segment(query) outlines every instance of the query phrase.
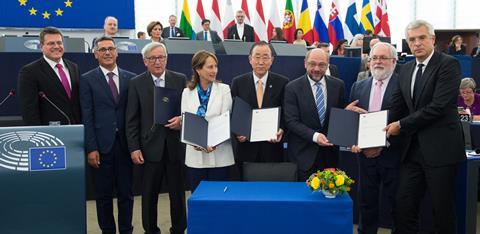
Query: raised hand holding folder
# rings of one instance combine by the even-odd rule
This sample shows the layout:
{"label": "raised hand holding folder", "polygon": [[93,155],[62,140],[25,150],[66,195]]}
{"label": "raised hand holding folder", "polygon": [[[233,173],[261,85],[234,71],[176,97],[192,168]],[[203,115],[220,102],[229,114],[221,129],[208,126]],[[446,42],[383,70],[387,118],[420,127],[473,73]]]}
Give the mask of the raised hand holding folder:
{"label": "raised hand holding folder", "polygon": [[154,116],[155,124],[159,124],[163,125],[168,124],[168,120],[176,116],[180,116],[180,103],[178,95],[176,90],[168,88],[160,87],[155,87],[154,94]]}
{"label": "raised hand holding folder", "polygon": [[200,147],[206,150],[209,146],[213,147],[216,146],[229,139],[230,139],[230,114],[227,110],[227,112],[213,118],[208,121],[205,119],[192,113],[186,112],[182,114],[182,122],[181,141],[187,144]]}

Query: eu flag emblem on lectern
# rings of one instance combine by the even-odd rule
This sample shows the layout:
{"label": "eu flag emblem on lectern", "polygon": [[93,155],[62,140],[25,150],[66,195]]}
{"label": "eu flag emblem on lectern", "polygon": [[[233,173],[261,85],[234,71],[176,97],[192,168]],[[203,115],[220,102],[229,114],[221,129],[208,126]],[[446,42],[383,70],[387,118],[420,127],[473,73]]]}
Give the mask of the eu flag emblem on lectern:
{"label": "eu flag emblem on lectern", "polygon": [[66,151],[65,147],[40,147],[38,148],[30,148],[29,151],[30,171],[56,170],[61,170],[66,169]]}

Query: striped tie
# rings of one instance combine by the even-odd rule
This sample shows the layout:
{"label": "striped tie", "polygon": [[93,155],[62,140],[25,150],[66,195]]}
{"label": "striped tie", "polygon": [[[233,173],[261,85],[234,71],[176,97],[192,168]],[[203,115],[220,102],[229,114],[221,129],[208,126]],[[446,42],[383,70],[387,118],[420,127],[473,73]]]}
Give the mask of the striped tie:
{"label": "striped tie", "polygon": [[320,120],[322,127],[324,124],[326,112],[324,94],[320,82],[316,82],[315,85],[317,88],[316,92],[315,99],[317,110]]}

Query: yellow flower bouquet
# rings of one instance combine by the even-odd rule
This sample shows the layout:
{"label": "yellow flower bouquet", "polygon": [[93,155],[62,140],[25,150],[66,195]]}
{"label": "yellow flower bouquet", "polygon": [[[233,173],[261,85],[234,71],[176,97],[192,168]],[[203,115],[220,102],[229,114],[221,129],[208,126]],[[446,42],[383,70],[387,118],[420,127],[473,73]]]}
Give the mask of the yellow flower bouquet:
{"label": "yellow flower bouquet", "polygon": [[319,190],[323,192],[326,197],[331,198],[335,197],[337,194],[342,194],[350,191],[351,186],[355,181],[347,176],[344,171],[333,168],[328,168],[322,171],[318,171],[310,176],[306,182],[307,186],[314,191]]}

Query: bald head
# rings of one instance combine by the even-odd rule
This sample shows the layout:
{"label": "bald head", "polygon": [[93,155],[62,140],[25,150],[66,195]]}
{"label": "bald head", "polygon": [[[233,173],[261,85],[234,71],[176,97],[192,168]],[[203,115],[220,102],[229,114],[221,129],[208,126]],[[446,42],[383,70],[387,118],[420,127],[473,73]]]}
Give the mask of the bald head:
{"label": "bald head", "polygon": [[304,63],[305,67],[306,70],[308,75],[312,80],[317,81],[321,80],[325,74],[328,68],[329,64],[329,56],[324,50],[317,48],[316,48],[307,52]]}

